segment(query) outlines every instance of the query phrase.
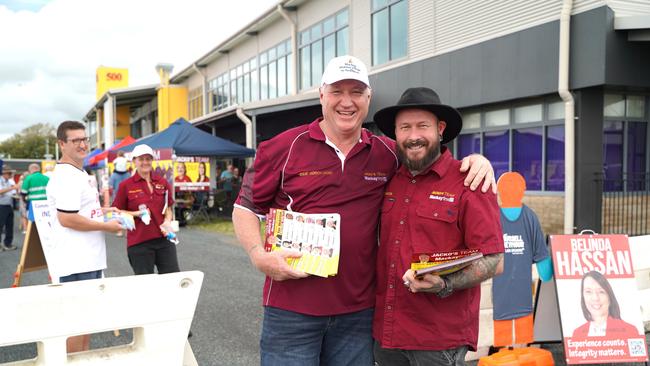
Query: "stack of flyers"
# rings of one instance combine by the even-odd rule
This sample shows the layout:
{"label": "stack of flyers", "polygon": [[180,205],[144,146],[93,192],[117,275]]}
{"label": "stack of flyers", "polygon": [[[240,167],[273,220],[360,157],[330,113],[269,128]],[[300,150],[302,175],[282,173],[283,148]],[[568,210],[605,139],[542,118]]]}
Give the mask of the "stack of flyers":
{"label": "stack of flyers", "polygon": [[135,223],[134,218],[131,214],[124,212],[118,212],[108,211],[104,216],[104,223],[113,220],[117,220],[121,224],[124,229],[131,231],[135,229]]}
{"label": "stack of flyers", "polygon": [[337,275],[340,252],[340,215],[335,213],[323,214],[307,214],[279,209],[271,209],[266,218],[266,238],[265,251],[288,250],[302,253],[301,258],[291,258],[287,260],[291,268],[322,277]]}
{"label": "stack of flyers", "polygon": [[469,265],[474,261],[482,257],[482,253],[477,249],[466,249],[444,252],[438,252],[416,253],[412,255],[411,269],[415,271],[415,276],[418,277],[428,273],[436,274],[440,276],[455,272]]}

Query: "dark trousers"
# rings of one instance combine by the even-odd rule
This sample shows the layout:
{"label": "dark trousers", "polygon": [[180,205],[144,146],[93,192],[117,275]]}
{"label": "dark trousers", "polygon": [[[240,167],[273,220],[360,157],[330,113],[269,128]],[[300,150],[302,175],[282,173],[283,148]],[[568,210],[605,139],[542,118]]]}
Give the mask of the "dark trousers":
{"label": "dark trousers", "polygon": [[4,246],[11,246],[13,241],[14,212],[12,205],[0,205],[0,234],[4,231]]}
{"label": "dark trousers", "polygon": [[135,275],[146,274],[154,274],[154,265],[157,269],[159,274],[178,272],[180,271],[176,251],[176,246],[165,238],[160,238],[154,239],[129,247],[127,251],[130,264],[133,270]]}

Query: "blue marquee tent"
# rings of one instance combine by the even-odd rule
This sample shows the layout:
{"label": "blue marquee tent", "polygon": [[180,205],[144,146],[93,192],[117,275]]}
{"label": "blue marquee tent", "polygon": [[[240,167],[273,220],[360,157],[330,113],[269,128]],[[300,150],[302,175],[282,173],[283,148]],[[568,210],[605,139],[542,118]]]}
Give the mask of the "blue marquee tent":
{"label": "blue marquee tent", "polygon": [[195,127],[184,119],[180,118],[163,131],[142,138],[130,145],[124,146],[121,150],[128,152],[133,150],[138,144],[146,144],[153,149],[160,149],[171,148],[177,156],[211,156],[227,158],[236,157],[252,157],[255,153],[255,149],[250,149],[219,137],[214,136]]}
{"label": "blue marquee tent", "polygon": [[96,149],[91,151],[84,159],[83,162],[83,166],[84,168],[95,169],[103,168],[105,165],[104,161],[102,161],[96,164],[91,164],[90,161],[91,158],[99,154],[104,150],[97,148]]}

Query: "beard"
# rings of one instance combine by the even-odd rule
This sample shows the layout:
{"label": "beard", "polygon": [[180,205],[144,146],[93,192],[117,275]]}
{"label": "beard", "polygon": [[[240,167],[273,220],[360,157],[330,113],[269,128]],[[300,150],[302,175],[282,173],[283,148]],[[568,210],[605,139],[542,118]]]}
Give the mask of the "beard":
{"label": "beard", "polygon": [[[409,171],[419,173],[429,166],[439,157],[441,149],[440,147],[440,143],[436,142],[430,143],[423,139],[419,139],[415,140],[409,140],[402,144],[396,144],[399,161],[407,167]],[[407,151],[409,147],[416,147],[418,146],[422,146],[426,149],[423,158],[415,160],[408,158]]]}

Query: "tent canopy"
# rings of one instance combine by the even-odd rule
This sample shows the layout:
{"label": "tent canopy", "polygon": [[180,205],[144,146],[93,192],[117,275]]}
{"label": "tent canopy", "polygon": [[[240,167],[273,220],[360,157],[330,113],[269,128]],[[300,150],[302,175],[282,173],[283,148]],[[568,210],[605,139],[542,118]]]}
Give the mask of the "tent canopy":
{"label": "tent canopy", "polygon": [[219,137],[214,136],[195,127],[184,119],[180,118],[163,131],[144,137],[129,145],[121,147],[121,150],[129,152],[133,150],[137,145],[146,144],[153,149],[162,149],[169,148],[173,149],[174,153],[179,156],[205,156],[228,157],[249,157],[254,156],[256,150],[250,149]]}
{"label": "tent canopy", "polygon": [[115,151],[120,149],[124,146],[130,145],[136,141],[132,136],[128,136],[123,139],[117,143],[116,143],[108,149],[104,151],[99,153],[91,158],[89,161],[90,165],[96,164],[101,161],[108,157],[110,151]]}
{"label": "tent canopy", "polygon": [[83,167],[86,168],[95,169],[99,168],[104,167],[103,160],[99,160],[96,164],[91,161],[96,155],[102,153],[102,149],[96,148],[98,149],[93,150],[84,158],[83,163]]}

